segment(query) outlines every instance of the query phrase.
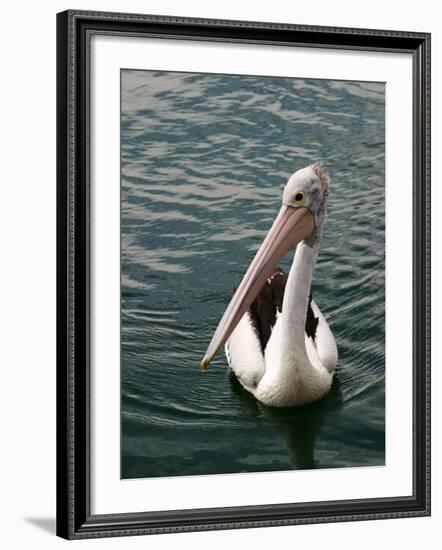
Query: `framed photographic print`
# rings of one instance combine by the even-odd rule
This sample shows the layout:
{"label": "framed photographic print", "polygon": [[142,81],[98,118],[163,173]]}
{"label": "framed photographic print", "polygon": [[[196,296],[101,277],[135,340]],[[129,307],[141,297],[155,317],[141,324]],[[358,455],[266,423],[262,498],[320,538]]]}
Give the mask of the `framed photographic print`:
{"label": "framed photographic print", "polygon": [[57,15],[58,336],[57,369],[57,534],[67,539],[419,516],[430,514],[430,121],[430,35],[422,33],[212,20],[68,10]]}

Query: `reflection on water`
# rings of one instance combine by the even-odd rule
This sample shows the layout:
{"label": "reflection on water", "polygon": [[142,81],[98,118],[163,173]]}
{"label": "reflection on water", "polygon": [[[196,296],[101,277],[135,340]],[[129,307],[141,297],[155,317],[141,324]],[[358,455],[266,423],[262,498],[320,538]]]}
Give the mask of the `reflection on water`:
{"label": "reflection on water", "polygon": [[269,407],[259,402],[241,386],[234,374],[230,371],[229,376],[233,394],[238,397],[238,411],[242,414],[249,414],[257,418],[262,425],[270,425],[273,430],[281,435],[286,445],[290,461],[296,469],[311,469],[316,467],[314,452],[315,448],[316,438],[329,412],[340,409],[342,405],[342,395],[340,391],[339,379],[335,376],[330,392],[320,401],[296,408],[281,408]]}
{"label": "reflection on water", "polygon": [[[384,385],[384,85],[376,83],[139,71],[122,71],[122,311],[122,474],[123,478],[379,465],[384,463],[385,440]],[[313,281],[313,295],[329,321],[338,344],[339,362],[332,391],[321,401],[301,408],[277,409],[264,406],[243,390],[228,370],[221,353],[205,373],[197,367],[230,296],[279,210],[281,191],[290,173],[316,160],[323,160],[333,180],[320,254]],[[287,270],[292,258],[287,257],[281,265]]]}

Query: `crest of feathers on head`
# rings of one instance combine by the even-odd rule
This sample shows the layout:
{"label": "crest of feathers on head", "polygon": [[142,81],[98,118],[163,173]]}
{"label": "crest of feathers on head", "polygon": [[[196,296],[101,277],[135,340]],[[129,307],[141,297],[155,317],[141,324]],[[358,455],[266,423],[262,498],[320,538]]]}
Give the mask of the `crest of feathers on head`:
{"label": "crest of feathers on head", "polygon": [[319,162],[311,165],[312,170],[319,179],[323,187],[323,199],[325,203],[329,195],[330,189],[330,185],[331,181],[329,176],[326,172],[323,166],[323,162]]}

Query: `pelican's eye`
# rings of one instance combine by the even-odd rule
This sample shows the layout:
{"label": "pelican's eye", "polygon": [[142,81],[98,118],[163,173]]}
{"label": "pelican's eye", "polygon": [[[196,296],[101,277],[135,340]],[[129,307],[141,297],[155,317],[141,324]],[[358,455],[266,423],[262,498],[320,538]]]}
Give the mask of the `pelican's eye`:
{"label": "pelican's eye", "polygon": [[293,196],[292,201],[292,205],[297,206],[304,204],[305,194],[304,192],[298,192]]}

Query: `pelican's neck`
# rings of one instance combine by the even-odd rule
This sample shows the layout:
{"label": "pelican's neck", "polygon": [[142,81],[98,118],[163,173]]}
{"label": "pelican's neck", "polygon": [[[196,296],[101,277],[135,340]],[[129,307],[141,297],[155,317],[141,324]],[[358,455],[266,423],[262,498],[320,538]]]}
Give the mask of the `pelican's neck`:
{"label": "pelican's neck", "polygon": [[302,359],[307,359],[307,355],[305,345],[305,325],[309,299],[312,277],[318,255],[319,247],[319,239],[311,246],[303,242],[298,244],[292,265],[289,274],[285,290],[282,309],[282,344],[284,351],[284,357],[291,363],[294,358],[297,364],[304,362]]}

